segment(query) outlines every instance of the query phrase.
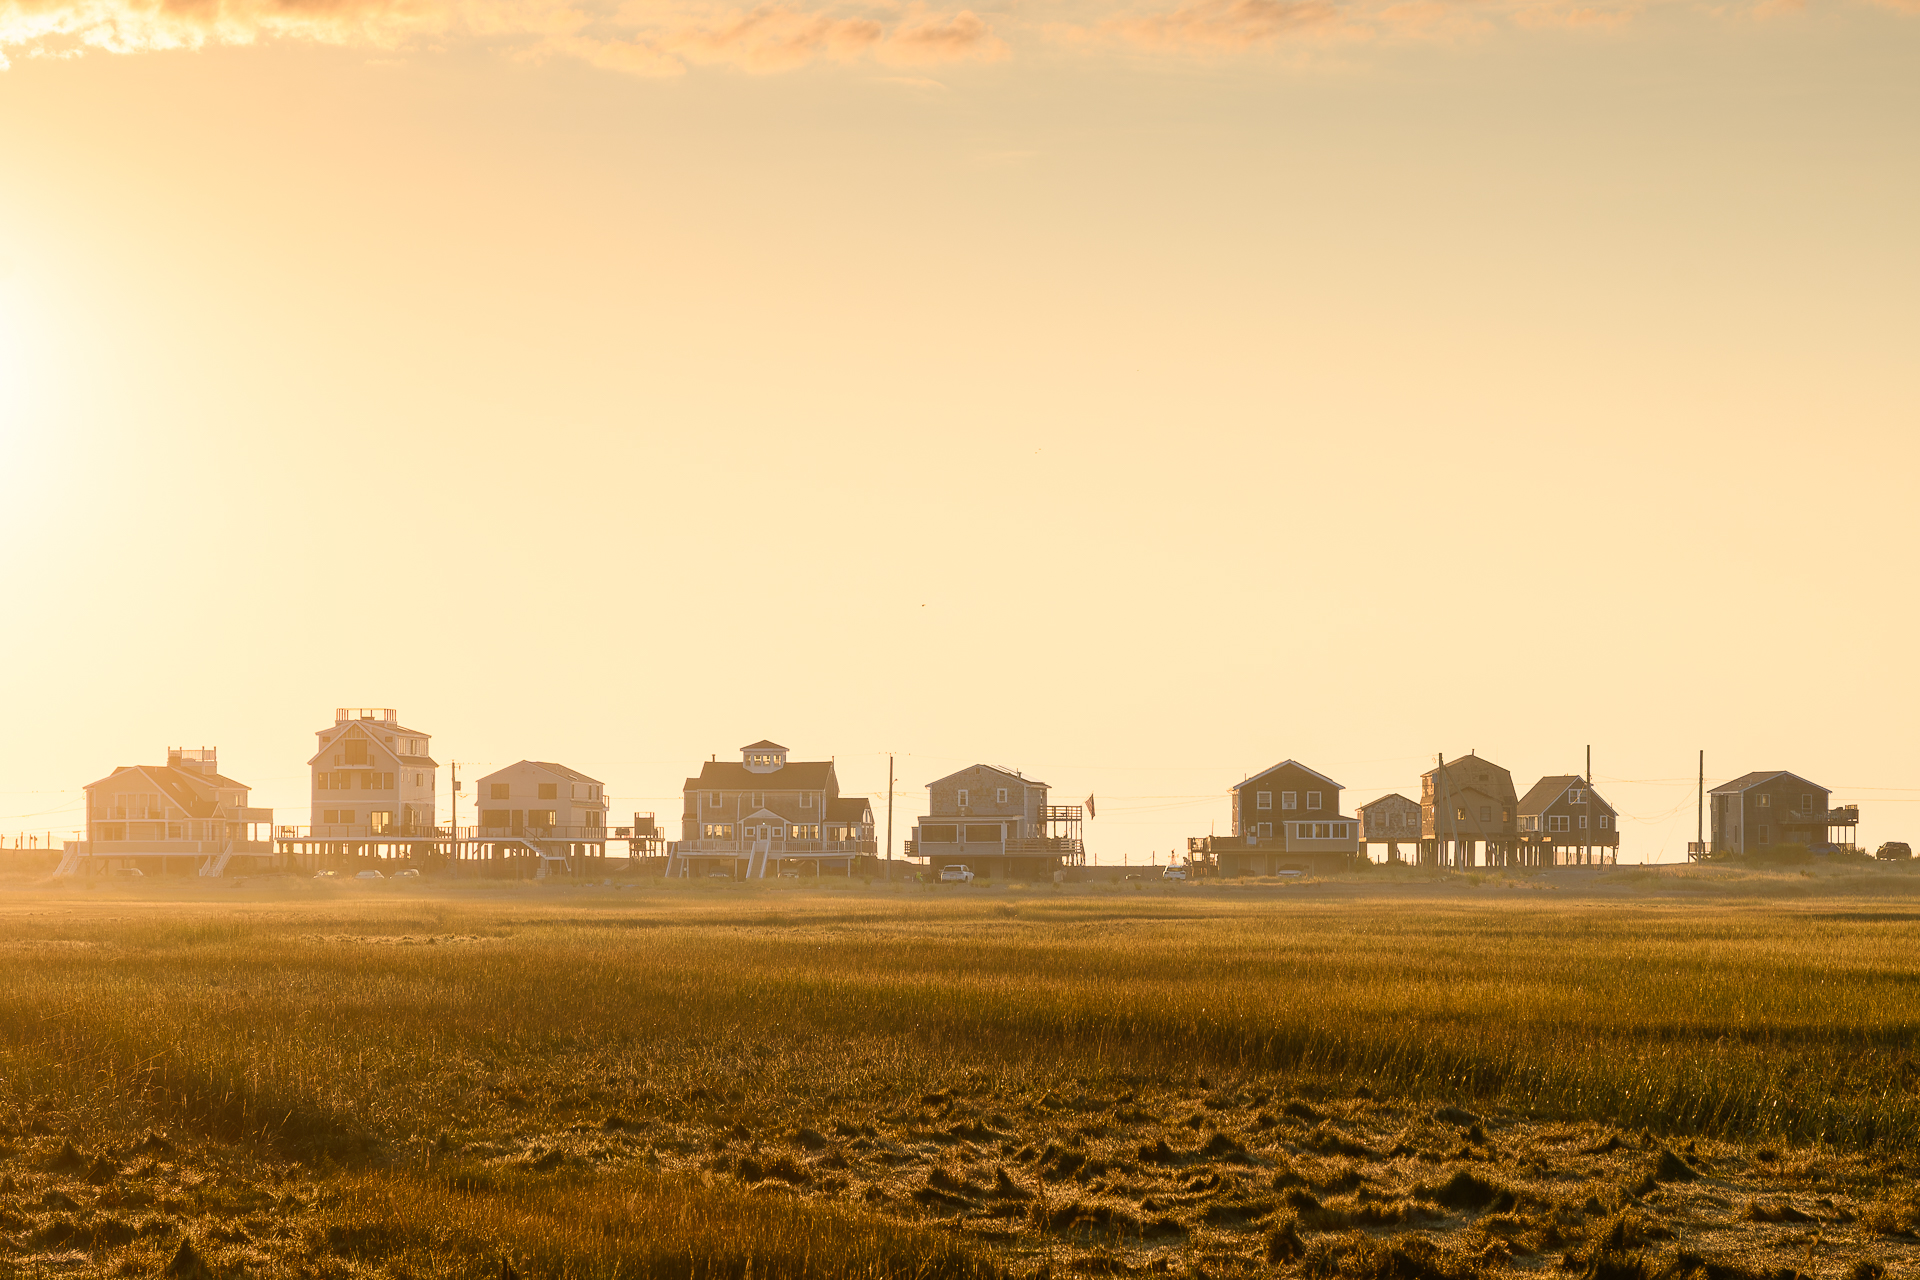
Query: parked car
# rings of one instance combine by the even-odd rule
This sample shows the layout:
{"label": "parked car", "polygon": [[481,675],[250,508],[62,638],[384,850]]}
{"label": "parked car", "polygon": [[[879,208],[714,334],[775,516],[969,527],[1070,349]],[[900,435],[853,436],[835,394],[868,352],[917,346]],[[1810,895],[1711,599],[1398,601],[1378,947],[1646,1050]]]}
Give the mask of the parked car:
{"label": "parked car", "polygon": [[398,879],[415,879],[421,877],[421,872],[415,868],[406,868],[397,872],[393,878]]}
{"label": "parked car", "polygon": [[942,867],[940,874],[940,881],[944,883],[972,883],[976,877],[974,872],[966,864],[949,864]]}
{"label": "parked car", "polygon": [[115,868],[109,873],[111,878],[118,879],[135,879],[144,878],[144,872],[137,868]]}
{"label": "parked car", "polygon": [[1187,867],[1170,865],[1163,870],[1163,879],[1173,881],[1185,881],[1188,877]]}
{"label": "parked car", "polygon": [[1913,856],[1912,849],[1907,842],[1892,841],[1881,844],[1876,852],[1875,857],[1880,860],[1910,860]]}
{"label": "parked car", "polygon": [[338,873],[331,870],[322,870],[314,873],[314,879],[319,879],[338,878]]}
{"label": "parked car", "polygon": [[386,878],[383,873],[377,870],[366,870],[356,874],[355,879],[365,881],[380,881]]}

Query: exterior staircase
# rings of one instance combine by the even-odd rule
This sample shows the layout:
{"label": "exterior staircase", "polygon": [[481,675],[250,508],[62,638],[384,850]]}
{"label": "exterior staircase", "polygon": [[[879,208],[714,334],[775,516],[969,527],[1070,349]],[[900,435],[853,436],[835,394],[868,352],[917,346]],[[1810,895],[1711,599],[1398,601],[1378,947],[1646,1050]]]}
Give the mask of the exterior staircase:
{"label": "exterior staircase", "polygon": [[766,878],[768,863],[770,859],[771,847],[771,840],[757,840],[752,844],[746,875],[746,879]]}
{"label": "exterior staircase", "polygon": [[218,854],[210,855],[198,871],[199,876],[217,878],[223,876],[233,854],[232,842],[228,840]]}

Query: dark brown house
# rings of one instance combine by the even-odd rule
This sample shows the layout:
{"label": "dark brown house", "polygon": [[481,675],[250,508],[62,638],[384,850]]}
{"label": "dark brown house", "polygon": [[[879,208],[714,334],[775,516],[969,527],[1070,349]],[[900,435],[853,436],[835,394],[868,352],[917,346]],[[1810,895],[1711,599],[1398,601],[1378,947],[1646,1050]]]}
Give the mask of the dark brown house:
{"label": "dark brown house", "polygon": [[1859,811],[1857,805],[1834,808],[1830,806],[1830,790],[1788,771],[1758,771],[1736,778],[1711,790],[1711,844],[1713,853],[1742,854],[1786,845],[1854,847]]}
{"label": "dark brown house", "polygon": [[1422,775],[1422,861],[1432,865],[1474,867],[1479,847],[1485,844],[1486,865],[1506,865],[1517,850],[1516,791],[1509,771],[1472,753],[1444,762]]}
{"label": "dark brown house", "polygon": [[1288,759],[1232,787],[1232,836],[1191,837],[1188,851],[1199,859],[1211,858],[1221,876],[1274,875],[1284,872],[1325,873],[1351,869],[1358,849],[1357,821],[1340,813],[1342,786],[1326,775]]}
{"label": "dark brown house", "polygon": [[1519,862],[1531,866],[1606,864],[1617,862],[1618,836],[1616,811],[1578,775],[1558,775],[1541,778],[1518,803]]}

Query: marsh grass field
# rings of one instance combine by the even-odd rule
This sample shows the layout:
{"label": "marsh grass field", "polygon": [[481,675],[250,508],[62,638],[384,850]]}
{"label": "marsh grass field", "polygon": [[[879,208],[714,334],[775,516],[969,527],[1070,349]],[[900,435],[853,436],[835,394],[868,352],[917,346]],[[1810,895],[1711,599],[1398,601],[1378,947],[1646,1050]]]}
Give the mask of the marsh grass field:
{"label": "marsh grass field", "polygon": [[0,888],[0,1275],[692,1277],[1286,1274],[1428,1280],[1541,1270],[1613,1280],[1780,1280],[1910,1274],[1920,1258],[1914,1155],[1920,1132],[1920,874],[1858,866],[1815,873],[1641,870],[1214,886],[934,887],[906,885],[357,885],[300,881]]}

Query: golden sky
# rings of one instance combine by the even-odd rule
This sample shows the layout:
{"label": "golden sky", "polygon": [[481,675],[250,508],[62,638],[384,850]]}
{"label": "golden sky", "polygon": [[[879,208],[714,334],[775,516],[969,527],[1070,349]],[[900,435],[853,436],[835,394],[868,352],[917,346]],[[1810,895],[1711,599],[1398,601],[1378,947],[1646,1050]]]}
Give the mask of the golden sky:
{"label": "golden sky", "polygon": [[525,756],[563,761],[608,781],[617,808],[677,813],[680,781],[708,756],[769,736],[876,795],[898,751],[901,836],[934,777],[984,759],[1102,798],[1089,849],[1137,861],[1226,822],[1228,785],[1291,756],[1346,783],[1345,806],[1416,786],[1433,753],[1478,750],[1529,782],[1594,761],[1601,791],[1625,812],[1626,858],[1679,858],[1692,835],[1695,750],[1706,749],[1709,784],[1757,768],[1791,768],[1866,806],[1862,841],[1920,837],[1913,673],[1920,268],[1920,11],[1899,4],[1499,0],[1034,0],[1016,5],[563,3],[558,0],[0,0],[0,478],[5,479],[6,743],[0,750],[0,832],[73,829],[83,783],[176,745],[208,745],[286,821],[304,821],[310,737],[339,705],[390,705],[477,773]]}

